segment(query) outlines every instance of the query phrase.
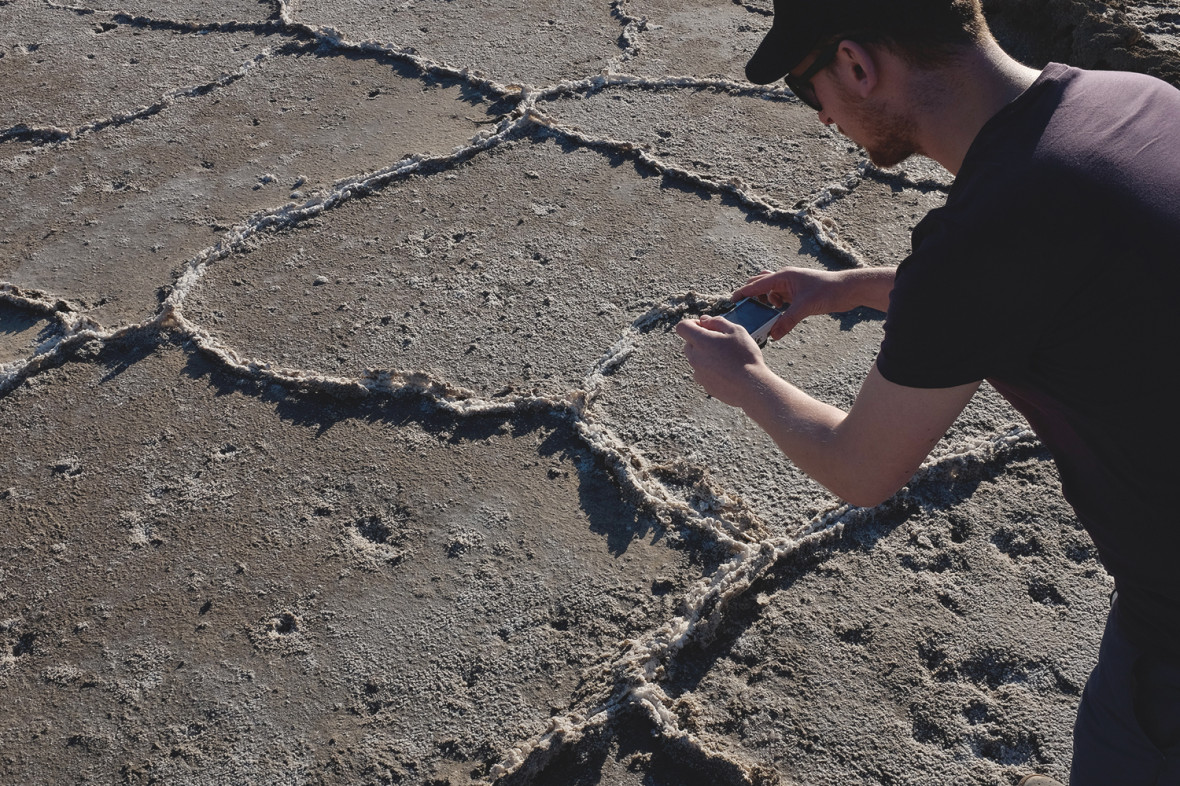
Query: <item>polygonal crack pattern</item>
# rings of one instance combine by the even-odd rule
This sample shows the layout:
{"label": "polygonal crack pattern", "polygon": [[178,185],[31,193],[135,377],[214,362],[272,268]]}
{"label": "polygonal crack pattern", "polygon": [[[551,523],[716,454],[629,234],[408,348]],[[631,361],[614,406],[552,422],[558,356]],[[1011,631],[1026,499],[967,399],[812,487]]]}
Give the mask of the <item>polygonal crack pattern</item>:
{"label": "polygonal crack pattern", "polygon": [[[894,264],[906,254],[911,225],[947,195],[949,175],[918,160],[881,172],[781,87],[757,88],[737,79],[747,54],[770,26],[772,3],[761,0],[450,2],[128,0],[116,9],[27,0],[0,3],[0,182],[9,198],[0,234],[0,687],[0,780],[166,782],[661,783],[904,782],[917,771],[992,783],[1033,767],[1065,777],[1072,712],[1092,658],[1109,591],[1092,546],[1060,497],[1052,464],[1004,402],[986,387],[907,488],[876,510],[845,507],[788,464],[762,432],[693,386],[671,329],[682,316],[721,311],[732,288],[764,267]],[[881,315],[864,311],[809,321],[766,352],[770,365],[815,396],[846,407],[875,356]],[[1158,3],[1108,18],[1075,0],[1060,25],[1117,32],[1117,59],[1171,74],[1175,23]],[[1004,0],[987,3],[1024,53],[1065,39]],[[1149,43],[1128,43],[1127,24],[1139,24]]]}
{"label": "polygonal crack pattern", "polygon": [[[714,546],[689,533],[671,532],[618,498],[605,471],[562,422],[546,416],[455,421],[419,412],[417,405],[341,407],[332,399],[295,396],[228,376],[179,345],[135,349],[113,344],[92,363],[71,363],[35,377],[41,389],[22,386],[3,400],[3,429],[23,429],[31,445],[6,480],[14,489],[4,504],[25,526],[4,528],[6,600],[45,609],[46,622],[14,622],[4,637],[7,686],[30,707],[54,708],[63,733],[125,699],[132,710],[113,749],[143,772],[170,780],[191,778],[191,763],[151,744],[171,724],[200,721],[214,746],[196,745],[202,757],[253,747],[267,759],[301,758],[311,770],[333,764],[344,783],[378,767],[440,777],[487,769],[567,702],[615,645],[657,624],[689,584],[715,569]],[[47,772],[33,726],[23,722],[5,731],[20,755],[6,764],[8,774]],[[89,690],[39,680],[40,671],[67,663],[88,674]],[[293,734],[284,729],[288,702],[323,717]],[[69,747],[56,766],[64,773],[90,765],[85,750]],[[38,632],[60,621],[58,609],[70,609],[72,633],[61,639]],[[125,663],[151,649],[157,662],[141,676],[129,674]],[[220,709],[225,684],[245,679],[227,718]],[[272,778],[261,762],[223,775],[255,780]],[[192,691],[179,715],[160,699]],[[101,418],[103,436],[87,438],[80,432]],[[20,557],[22,542],[51,537]],[[175,418],[177,405],[203,416]],[[255,716],[248,730],[239,714]]]}

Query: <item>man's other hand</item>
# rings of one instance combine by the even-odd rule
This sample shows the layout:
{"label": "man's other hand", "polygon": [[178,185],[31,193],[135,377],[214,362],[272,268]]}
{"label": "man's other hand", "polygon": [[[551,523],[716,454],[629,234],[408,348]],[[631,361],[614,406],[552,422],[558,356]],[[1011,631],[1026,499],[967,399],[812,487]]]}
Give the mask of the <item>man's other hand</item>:
{"label": "man's other hand", "polygon": [[741,407],[748,401],[760,375],[769,372],[765,365],[760,349],[745,329],[720,317],[704,316],[699,319],[685,319],[677,325],[676,332],[685,342],[683,352],[693,369],[695,381],[714,397],[732,406]]}
{"label": "man's other hand", "polygon": [[776,272],[765,270],[754,276],[731,295],[735,302],[748,297],[760,298],[777,309],[789,305],[771,330],[770,337],[775,340],[782,338],[804,319],[814,315],[845,312],[863,305],[882,310],[886,310],[895,272],[893,268],[860,269],[835,272],[789,267]]}

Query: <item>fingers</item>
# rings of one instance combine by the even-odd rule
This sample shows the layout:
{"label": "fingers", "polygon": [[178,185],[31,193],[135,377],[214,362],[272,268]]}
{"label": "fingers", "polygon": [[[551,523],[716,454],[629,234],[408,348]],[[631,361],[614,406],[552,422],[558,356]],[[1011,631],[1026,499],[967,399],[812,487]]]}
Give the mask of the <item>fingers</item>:
{"label": "fingers", "polygon": [[723,318],[704,315],[699,319],[684,319],[675,326],[675,333],[685,341],[684,351],[686,355],[693,346],[705,343],[721,334],[731,334],[739,328]]}
{"label": "fingers", "polygon": [[732,293],[731,298],[735,302],[741,299],[749,297],[757,297],[765,294],[771,291],[773,284],[772,275],[761,275],[752,278]]}
{"label": "fingers", "polygon": [[796,304],[788,307],[776,321],[770,333],[770,339],[777,341],[786,335],[801,323],[809,314]]}
{"label": "fingers", "polygon": [[738,327],[722,316],[715,316],[708,314],[701,315],[701,327],[714,333],[733,333]]}
{"label": "fingers", "polygon": [[778,318],[771,330],[769,336],[771,340],[777,341],[785,336],[798,325],[801,320],[793,315],[788,311]]}
{"label": "fingers", "polygon": [[794,294],[795,284],[792,274],[793,268],[785,268],[776,272],[765,270],[752,277],[742,286],[735,290],[731,296],[735,300],[748,297],[758,298],[768,302],[776,308],[780,308],[791,300]]}
{"label": "fingers", "polygon": [[703,315],[698,319],[685,319],[678,323],[675,329],[678,335],[686,340],[699,339],[706,337],[711,333],[717,333],[730,334],[738,330],[738,326],[719,316]]}
{"label": "fingers", "polygon": [[766,282],[767,279],[776,275],[774,271],[764,269],[756,275],[750,277],[744,285],[736,290],[731,297],[735,300],[745,297],[751,297],[763,294],[769,290],[769,286]]}
{"label": "fingers", "polygon": [[[705,315],[698,319],[684,319],[676,325],[675,331],[684,341],[681,351],[693,365],[700,354],[714,351],[719,342],[730,342],[739,334],[745,334],[745,329],[720,317]],[[746,336],[745,341],[753,341]]]}
{"label": "fingers", "polygon": [[697,320],[687,318],[680,321],[674,328],[676,334],[686,342],[686,350],[699,335],[702,330]]}

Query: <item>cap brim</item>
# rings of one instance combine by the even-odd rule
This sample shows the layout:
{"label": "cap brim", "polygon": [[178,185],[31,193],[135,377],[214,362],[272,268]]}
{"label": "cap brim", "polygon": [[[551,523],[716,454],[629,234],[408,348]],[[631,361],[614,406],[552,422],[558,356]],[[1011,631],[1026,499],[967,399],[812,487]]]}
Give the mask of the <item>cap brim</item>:
{"label": "cap brim", "polygon": [[797,35],[790,35],[786,29],[775,25],[767,34],[747,64],[745,71],[747,80],[755,84],[769,84],[782,78],[806,56],[807,52],[798,42],[798,30],[793,31]]}
{"label": "cap brim", "polygon": [[821,27],[819,20],[804,18],[785,24],[774,23],[746,66],[746,78],[754,84],[768,84],[784,77],[804,60],[819,40]]}
{"label": "cap brim", "polygon": [[783,67],[782,53],[784,52],[787,37],[785,31],[777,27],[772,27],[746,65],[745,72],[747,80],[755,84],[768,84],[784,77],[790,71],[790,66]]}

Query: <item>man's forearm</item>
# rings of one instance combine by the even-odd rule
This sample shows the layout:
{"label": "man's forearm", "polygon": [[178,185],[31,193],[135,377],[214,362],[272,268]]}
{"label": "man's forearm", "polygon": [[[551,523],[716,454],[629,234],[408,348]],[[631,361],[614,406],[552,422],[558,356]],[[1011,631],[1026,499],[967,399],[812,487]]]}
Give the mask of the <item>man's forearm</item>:
{"label": "man's forearm", "polygon": [[890,293],[893,287],[896,271],[895,267],[874,268],[861,268],[840,272],[840,276],[848,288],[848,295],[854,303],[883,311],[888,311]]}
{"label": "man's forearm", "polygon": [[974,394],[980,383],[974,382],[950,388],[914,389],[888,382],[873,365],[849,413],[816,400],[774,374],[762,363],[751,369],[750,383],[743,394],[735,398],[735,404],[770,435],[788,458],[811,477],[848,502],[864,507],[879,504],[903,486]]}
{"label": "man's forearm", "polygon": [[842,498],[856,503],[867,502],[873,504],[856,485],[857,473],[852,470],[856,459],[844,453],[839,441],[839,428],[847,414],[835,407],[814,399],[770,371],[759,374],[750,396],[741,406],[745,413],[767,433],[790,460],[812,478]]}

